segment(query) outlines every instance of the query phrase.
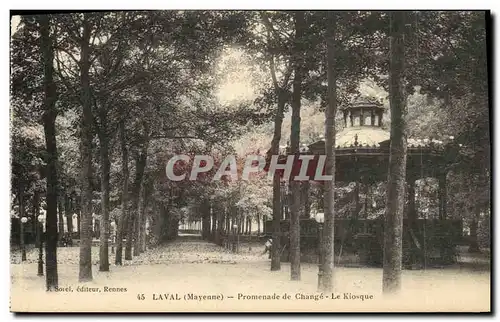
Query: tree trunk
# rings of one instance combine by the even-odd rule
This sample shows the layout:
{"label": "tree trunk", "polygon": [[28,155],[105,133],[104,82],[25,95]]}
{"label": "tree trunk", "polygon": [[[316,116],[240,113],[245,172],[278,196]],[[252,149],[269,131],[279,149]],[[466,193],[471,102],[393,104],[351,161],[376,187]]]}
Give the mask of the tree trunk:
{"label": "tree trunk", "polygon": [[282,192],[282,200],[281,219],[291,220],[290,219],[290,212],[291,202],[290,204],[291,197],[291,193],[290,184],[289,182],[287,187],[286,183]]}
{"label": "tree trunk", "polygon": [[122,157],[122,191],[121,200],[121,215],[119,221],[119,226],[117,231],[116,250],[115,261],[115,265],[122,265],[123,241],[124,236],[127,229],[128,215],[129,211],[128,210],[129,171],[128,164],[128,150],[125,131],[125,121],[122,119],[119,126],[120,128],[120,138]]}
{"label": "tree trunk", "polygon": [[211,207],[212,228],[211,229],[211,241],[215,241],[216,234],[217,228],[217,215],[215,212],[213,207]]}
{"label": "tree trunk", "polygon": [[147,249],[147,237],[148,237],[146,225],[149,216],[147,216],[147,202],[146,205],[144,209],[143,210],[142,218],[141,235],[141,239],[140,252],[142,253],[146,251]]}
{"label": "tree trunk", "polygon": [[318,283],[319,291],[325,292],[329,292],[333,291],[334,255],[335,199],[335,144],[336,126],[335,118],[337,110],[337,84],[335,47],[336,47],[336,12],[328,12],[327,31],[326,37],[327,49],[327,67],[328,89],[328,105],[325,111],[325,151],[326,155],[325,166],[325,176],[332,176],[331,180],[324,181],[324,194],[323,198],[324,208],[324,222],[323,233],[320,247],[321,253],[320,269]]}
{"label": "tree trunk", "polygon": [[81,224],[80,220],[81,204],[81,197],[74,193],[74,197],[72,197],[72,208],[76,215],[77,215],[76,222],[77,220],[76,224],[77,238],[80,239],[80,230]]}
{"label": "tree trunk", "polygon": [[408,231],[411,235],[410,237],[411,243],[409,248],[411,260],[410,264],[418,264],[419,262],[423,262],[423,258],[420,256],[422,253],[419,248],[419,243],[417,235],[418,230],[417,219],[418,219],[417,215],[415,199],[415,178],[410,177],[408,180],[408,187],[407,192],[408,200],[407,212]]}
{"label": "tree trunk", "polygon": [[62,241],[64,234],[64,218],[63,193],[61,190],[60,193],[58,196],[58,240],[59,242]]}
{"label": "tree trunk", "polygon": [[[24,185],[21,181],[18,186],[18,191],[19,213],[19,218],[21,219],[26,216],[25,215],[24,189]],[[20,220],[19,222],[20,224],[20,241],[21,255],[21,259],[22,261],[26,261],[25,237],[25,225],[27,225]]]}
{"label": "tree trunk", "polygon": [[478,236],[478,230],[480,215],[480,207],[476,206],[474,210],[474,212],[473,219],[471,219],[470,224],[470,242],[468,252],[471,253],[479,253],[480,251]]}
{"label": "tree trunk", "polygon": [[162,225],[161,220],[162,222],[160,204],[157,200],[152,199],[152,213],[150,224],[150,233],[154,236],[159,239],[161,235],[160,228],[161,230]]}
{"label": "tree trunk", "polygon": [[301,214],[304,219],[309,219],[310,217],[310,182],[308,181],[303,181],[302,183],[301,181],[302,188],[301,186],[302,194],[303,213]]}
{"label": "tree trunk", "polygon": [[[146,213],[145,211],[143,219],[143,223],[141,239],[141,247],[140,252],[142,253],[146,251],[147,249],[147,244],[149,233],[148,235],[148,230],[146,225],[148,222],[148,218],[151,218],[151,215],[147,215],[147,211]],[[150,219],[149,222],[150,223],[151,223]]]}
{"label": "tree trunk", "polygon": [[[300,152],[299,150],[300,140],[300,126],[301,90],[301,86],[303,75],[303,46],[301,43],[303,36],[305,26],[304,11],[299,11],[295,13],[295,28],[294,69],[293,89],[291,105],[292,109],[290,143],[290,153],[298,156]],[[300,182],[290,178],[291,199],[290,230],[290,251],[291,273],[291,280],[301,280],[300,263],[300,205],[301,195]]]}
{"label": "tree trunk", "polygon": [[257,236],[260,236],[261,232],[261,218],[259,214],[256,215],[257,225]]}
{"label": "tree trunk", "polygon": [[216,223],[217,222],[215,230],[215,236],[214,240],[215,244],[220,245],[221,245],[221,235],[223,234],[224,220],[224,215],[220,207],[217,207],[212,210],[215,212]]}
{"label": "tree trunk", "polygon": [[109,223],[110,182],[110,174],[109,143],[108,135],[106,130],[107,122],[107,112],[101,109],[100,114],[101,128],[99,132],[100,153],[101,173],[101,213],[100,240],[99,263],[99,271],[109,271],[109,241],[108,243],[110,227]]}
{"label": "tree trunk", "polygon": [[38,218],[40,214],[40,203],[39,192],[38,192],[35,187],[33,198],[33,208],[34,218],[36,226],[35,228],[36,234],[36,242],[35,247],[39,249],[41,238],[40,230],[38,228],[39,223]]}
{"label": "tree trunk", "polygon": [[[69,238],[72,238],[73,228],[72,214],[73,210],[71,204],[71,200],[67,194],[66,193],[64,197],[65,203],[65,214],[67,222],[67,227],[69,234],[71,237]],[[38,213],[39,212],[35,213],[38,214]]]}
{"label": "tree trunk", "polygon": [[144,213],[145,193],[145,183],[143,177],[141,184],[138,200],[137,217],[135,230],[134,235],[135,233],[135,240],[133,250],[133,256],[139,256],[141,252],[141,247],[143,236],[142,238],[143,230]]}
{"label": "tree trunk", "polygon": [[91,34],[90,22],[88,20],[88,14],[84,14],[83,29],[83,37],[81,41],[81,62],[80,60],[81,73],[80,77],[81,83],[81,98],[83,113],[81,129],[81,166],[82,194],[80,246],[80,261],[79,280],[82,282],[92,280],[92,266],[91,257],[92,235],[92,142],[93,138],[92,127],[92,117],[90,82],[89,78],[90,60],[90,53],[89,42]]}
{"label": "tree trunk", "polygon": [[138,195],[137,217],[135,222],[134,235],[135,238],[133,248],[133,256],[139,256],[141,252],[142,235],[142,231],[143,211],[144,203],[143,198],[144,200],[144,177],[141,181],[141,184]]}
{"label": "tree trunk", "polygon": [[388,176],[386,209],[384,231],[383,287],[383,293],[398,293],[401,289],[402,249],[402,229],[405,198],[407,145],[406,138],[406,101],[404,89],[404,44],[405,12],[401,11],[390,12],[390,27],[391,31],[390,48],[390,92],[391,122],[389,172]]}
{"label": "tree trunk", "polygon": [[54,291],[58,286],[57,247],[58,234],[57,233],[57,190],[58,186],[57,169],[58,157],[57,153],[55,121],[57,116],[56,106],[57,92],[56,86],[53,80],[53,57],[54,59],[52,39],[50,35],[50,19],[48,15],[40,15],[40,35],[44,72],[44,79],[43,83],[44,91],[44,111],[43,118],[47,157],[47,188],[46,201],[47,205],[46,220],[46,287],[47,291]]}
{"label": "tree trunk", "polygon": [[169,232],[170,226],[169,228],[170,223],[169,221],[170,217],[169,212],[169,207],[168,203],[171,201],[167,201],[167,205],[164,204],[166,203],[161,203],[160,206],[160,218],[162,218],[161,223],[161,240],[164,241],[168,241],[169,239]]}
{"label": "tree trunk", "polygon": [[[274,57],[270,54],[269,63],[271,76],[277,97],[277,106],[276,113],[274,117],[274,130],[270,148],[266,155],[267,162],[270,162],[272,156],[279,156],[279,145],[281,138],[281,133],[285,106],[288,99],[288,94],[286,90],[286,82],[281,87],[278,83],[276,75],[276,69],[274,61]],[[273,240],[271,252],[271,271],[276,271],[281,269],[281,257],[280,253],[281,249],[281,229],[280,227],[282,207],[280,178],[275,172],[273,175],[273,215],[272,228],[273,232],[272,239]],[[262,15],[269,36],[272,32],[272,27],[264,12]]]}
{"label": "tree trunk", "polygon": [[178,237],[179,219],[175,217],[172,217],[170,221],[171,221],[171,231],[170,238],[173,240]]}
{"label": "tree trunk", "polygon": [[[81,237],[81,209],[80,209],[77,214],[77,231],[78,239],[82,238]],[[80,197],[80,201],[81,203],[81,199]]]}
{"label": "tree trunk", "polygon": [[441,220],[445,220],[447,216],[447,193],[446,176],[446,172],[445,172],[438,175],[438,188],[439,210],[439,219]]}
{"label": "tree trunk", "polygon": [[227,230],[229,223],[229,218],[228,211],[226,207],[222,207],[223,211],[222,217],[223,215],[222,224],[223,228],[222,230],[222,234],[227,235],[228,233],[228,228]]}
{"label": "tree trunk", "polygon": [[143,186],[141,190],[142,198],[141,205],[139,210],[140,214],[139,233],[137,237],[139,242],[138,247],[139,253],[143,253],[146,249],[146,216],[148,204],[149,194],[149,183],[143,178]]}
{"label": "tree trunk", "polygon": [[140,223],[142,219],[141,218],[141,212],[138,205],[134,222],[133,236],[132,241],[133,244],[132,251],[133,256],[139,256],[140,252],[139,247],[140,249]]}
{"label": "tree trunk", "polygon": [[[136,158],[136,169],[133,188],[132,191],[132,203],[131,208],[128,214],[128,221],[127,238],[125,250],[125,260],[132,260],[132,249],[134,234],[137,230],[138,222],[140,220],[138,211],[138,207],[141,187],[147,160],[147,151],[149,143],[148,138],[145,142],[141,152]],[[138,255],[138,252],[134,251],[134,255]]]}
{"label": "tree trunk", "polygon": [[208,200],[204,200],[201,205],[202,221],[202,238],[206,240],[210,239],[209,238],[210,232],[210,208]]}
{"label": "tree trunk", "polygon": [[164,234],[164,240],[168,241],[173,240],[177,236],[178,230],[178,219],[173,216],[171,211],[173,207],[172,206],[172,202],[173,204],[172,198],[170,198],[167,204],[167,206],[163,206],[163,216],[162,216],[164,219],[163,224],[164,224],[163,228]]}

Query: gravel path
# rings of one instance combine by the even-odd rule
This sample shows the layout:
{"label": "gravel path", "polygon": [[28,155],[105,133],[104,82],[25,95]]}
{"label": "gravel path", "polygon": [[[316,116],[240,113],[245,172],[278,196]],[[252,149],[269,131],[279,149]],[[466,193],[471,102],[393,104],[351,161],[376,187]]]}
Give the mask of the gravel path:
{"label": "gravel path", "polygon": [[[200,241],[178,241],[148,251],[119,267],[112,265],[110,272],[99,272],[97,264],[98,248],[93,248],[93,281],[83,284],[78,282],[78,247],[62,248],[58,250],[58,262],[59,286],[73,291],[50,293],[44,291],[45,278],[36,276],[36,250],[28,252],[28,262],[20,263],[16,260],[16,254],[12,254],[11,275],[11,309],[25,311],[149,311],[155,312],[192,311],[308,311],[363,312],[386,311],[490,311],[490,271],[475,271],[459,267],[455,268],[412,271],[403,271],[403,292],[396,298],[383,297],[381,291],[382,270],[374,268],[352,268],[340,267],[335,270],[335,294],[317,294],[317,264],[301,264],[301,281],[290,281],[290,265],[284,262],[280,271],[271,272],[266,254],[261,256],[262,249],[256,245],[252,248],[244,247],[241,254],[232,254],[217,246]],[[290,294],[290,300],[251,300],[259,296],[272,296]],[[223,295],[224,300],[207,299]],[[358,296],[373,296],[367,300],[363,300]],[[126,291],[120,292],[106,292],[110,289]],[[90,289],[101,290],[97,292],[84,291]],[[341,297],[332,300],[332,295]]]}

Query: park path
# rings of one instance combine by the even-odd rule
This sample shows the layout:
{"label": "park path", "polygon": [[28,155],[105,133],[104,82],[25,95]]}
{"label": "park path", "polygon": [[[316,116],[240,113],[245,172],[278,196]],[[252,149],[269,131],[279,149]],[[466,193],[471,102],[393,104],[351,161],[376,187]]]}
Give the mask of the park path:
{"label": "park path", "polygon": [[[224,248],[209,242],[202,239],[201,235],[191,234],[182,234],[175,240],[170,242],[148,250],[139,256],[134,258],[130,261],[124,261],[124,266],[137,265],[160,264],[187,263],[199,264],[208,263],[217,263],[234,264],[242,262],[260,262],[266,264],[270,263],[266,255],[262,255],[263,247],[262,243],[257,242],[249,243],[241,243],[239,249],[239,253],[235,254]],[[471,270],[489,270],[490,264],[489,254],[485,253],[481,254],[471,254],[467,252],[467,247],[459,247],[459,262],[455,268],[459,268]],[[60,247],[58,250],[58,264],[73,264],[78,265],[79,261],[79,247]],[[27,261],[24,263],[37,263],[38,259],[38,249],[34,249],[33,245],[29,245],[27,251]],[[21,264],[21,256],[19,248],[12,248],[10,255],[10,262],[13,264]],[[99,261],[99,249],[97,242],[92,249],[92,261],[94,265],[98,265]],[[110,262],[114,263],[114,253],[110,250]]]}
{"label": "park path", "polygon": [[[193,263],[203,264],[204,263],[221,263],[234,264],[238,262],[263,262],[267,261],[267,255],[261,255],[263,246],[258,243],[242,243],[238,254],[235,254],[219,246],[201,239],[200,235],[181,235],[175,240],[150,249],[129,261],[124,261],[125,266],[133,265],[152,264]],[[58,247],[58,264],[73,264],[77,265],[79,262],[79,247]],[[38,257],[38,249],[31,246],[27,250],[27,264],[33,263],[37,263]],[[11,250],[10,259],[12,264],[21,264],[21,255],[19,249]],[[92,246],[92,261],[95,266],[99,261],[99,246]],[[114,256],[110,249],[110,262],[113,262]]]}
{"label": "park path", "polygon": [[[59,287],[94,287],[102,290],[106,287],[127,289],[116,293],[63,292],[47,294],[44,290],[45,278],[36,276],[36,252],[28,252],[28,262],[11,264],[11,305],[14,310],[74,310],[76,303],[81,311],[192,311],[247,311],[256,309],[266,311],[305,311],[309,310],[332,311],[364,311],[393,310],[397,307],[404,311],[479,310],[490,310],[490,273],[486,271],[473,272],[460,269],[438,269],[423,271],[403,271],[404,290],[396,303],[383,298],[381,292],[382,269],[373,268],[355,268],[339,267],[335,269],[334,282],[337,293],[367,294],[375,296],[373,301],[342,300],[337,302],[329,299],[307,300],[294,299],[283,301],[253,301],[237,300],[239,294],[250,295],[289,294],[293,297],[297,294],[317,294],[317,264],[301,264],[301,281],[290,281],[290,265],[282,262],[282,270],[271,272],[267,255],[261,255],[261,247],[241,247],[241,254],[233,254],[220,247],[197,238],[181,238],[170,243],[151,249],[121,266],[112,265],[110,272],[98,272],[98,247],[93,248],[93,281],[83,284],[78,282],[78,247],[60,248],[58,252]],[[226,301],[153,301],[154,296],[167,293],[182,296],[189,293],[204,295],[225,295]],[[145,295],[145,300],[138,300],[141,294]]]}

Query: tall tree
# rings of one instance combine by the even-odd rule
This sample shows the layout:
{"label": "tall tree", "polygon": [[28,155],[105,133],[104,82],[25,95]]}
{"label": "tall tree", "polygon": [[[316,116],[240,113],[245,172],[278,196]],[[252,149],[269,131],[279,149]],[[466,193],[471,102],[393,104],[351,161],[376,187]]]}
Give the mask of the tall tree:
{"label": "tall tree", "polygon": [[390,152],[386,207],[384,231],[383,280],[383,293],[397,293],[401,288],[402,252],[402,231],[405,200],[407,146],[406,135],[406,116],[407,112],[404,77],[405,46],[404,41],[404,34],[406,11],[395,11],[390,13],[390,58],[389,79],[390,85],[389,89],[391,116],[390,147]]}
{"label": "tall tree", "polygon": [[[261,12],[261,17],[266,29],[267,46],[266,50],[268,59],[270,73],[275,94],[277,98],[277,104],[274,119],[274,130],[270,148],[267,154],[267,160],[269,161],[273,155],[277,156],[280,152],[279,150],[284,113],[289,94],[288,92],[289,80],[292,70],[291,63],[286,66],[282,83],[279,82],[276,74],[277,70],[275,60],[275,52],[278,47],[276,43],[280,37],[271,22],[266,12]],[[273,213],[273,240],[271,262],[271,271],[281,270],[280,260],[281,250],[281,230],[280,225],[282,217],[281,212],[282,207],[281,192],[281,183],[280,178],[277,174],[273,176],[273,201],[272,205]]]}
{"label": "tall tree", "polygon": [[147,124],[144,124],[145,137],[143,145],[141,149],[137,154],[135,158],[135,176],[132,191],[132,198],[131,213],[135,214],[133,216],[129,214],[128,228],[127,233],[127,240],[125,250],[125,260],[132,260],[132,249],[134,237],[136,241],[133,254],[135,256],[139,255],[139,241],[138,237],[135,233],[139,232],[141,218],[139,208],[140,195],[146,166],[149,141],[149,130]]}
{"label": "tall tree", "polygon": [[123,253],[123,240],[127,227],[128,218],[129,214],[128,199],[129,187],[129,171],[128,164],[129,160],[126,134],[125,121],[126,120],[122,119],[119,124],[119,130],[120,142],[122,158],[122,182],[121,205],[121,214],[118,225],[116,245],[115,264],[118,265],[122,265]]}
{"label": "tall tree", "polygon": [[[300,113],[302,93],[303,67],[304,62],[303,41],[304,43],[305,18],[303,10],[294,13],[295,27],[295,41],[293,58],[294,64],[294,76],[292,85],[293,89],[291,101],[292,113],[290,141],[290,153],[298,156],[300,152],[299,148],[300,144]],[[300,263],[300,182],[290,178],[291,199],[290,242],[291,279],[292,280],[301,280]]]}
{"label": "tall tree", "polygon": [[322,257],[321,270],[318,283],[320,291],[332,291],[333,287],[334,251],[334,231],[335,209],[335,145],[336,124],[335,120],[337,109],[337,92],[336,59],[335,55],[336,43],[336,29],[337,21],[336,12],[330,11],[327,15],[326,42],[327,46],[327,68],[328,90],[328,105],[325,110],[325,150],[326,154],[325,167],[325,176],[332,176],[332,180],[324,182],[324,227],[321,247]]}
{"label": "tall tree", "polygon": [[91,257],[92,235],[92,176],[93,172],[92,165],[92,145],[93,135],[92,126],[93,120],[90,82],[89,71],[91,63],[90,59],[90,41],[92,28],[89,13],[83,13],[83,28],[81,38],[80,79],[81,87],[82,118],[81,129],[81,189],[82,193],[81,200],[80,254],[79,281],[92,281],[92,264]]}
{"label": "tall tree", "polygon": [[[108,243],[109,233],[109,212],[110,190],[110,171],[111,163],[109,157],[109,143],[108,132],[105,128],[98,131],[98,135],[100,144],[99,150],[101,171],[101,192],[102,196],[101,201],[101,219],[100,240],[99,263],[99,271],[109,271],[109,247]],[[99,112],[101,127],[108,122],[107,112],[102,108]]]}
{"label": "tall tree", "polygon": [[[99,153],[101,169],[100,175],[101,185],[101,210],[100,251],[99,270],[104,271],[109,271],[109,247],[108,243],[109,235],[110,180],[110,143],[121,117],[128,114],[135,104],[127,104],[125,108],[121,102],[124,97],[123,93],[137,88],[147,73],[143,70],[138,71],[132,63],[137,63],[130,60],[130,53],[137,44],[137,34],[141,32],[139,28],[133,28],[134,24],[142,23],[142,16],[134,12],[118,12],[101,16],[97,16],[100,28],[95,31],[99,40],[106,39],[106,42],[101,42],[98,47],[94,49],[95,55],[93,61],[93,66],[96,70],[93,74],[93,82],[105,85],[92,88],[95,108],[95,119],[94,123],[99,141]],[[144,59],[145,53],[141,53],[139,61]]]}
{"label": "tall tree", "polygon": [[141,191],[141,204],[139,208],[140,216],[138,233],[136,237],[138,240],[136,248],[138,248],[140,253],[144,252],[146,249],[146,223],[147,219],[146,217],[150,199],[151,197],[152,182],[149,174],[145,174],[145,178],[143,180]]}
{"label": "tall tree", "polygon": [[40,31],[40,47],[42,51],[42,56],[44,72],[44,79],[43,83],[44,93],[44,99],[43,103],[44,107],[43,118],[47,155],[47,185],[46,242],[46,287],[48,291],[53,291],[57,289],[58,285],[57,254],[58,229],[57,224],[58,192],[57,161],[58,159],[57,153],[55,121],[57,116],[56,106],[57,94],[56,86],[53,78],[54,70],[53,64],[54,56],[53,42],[50,33],[50,15],[39,15]]}

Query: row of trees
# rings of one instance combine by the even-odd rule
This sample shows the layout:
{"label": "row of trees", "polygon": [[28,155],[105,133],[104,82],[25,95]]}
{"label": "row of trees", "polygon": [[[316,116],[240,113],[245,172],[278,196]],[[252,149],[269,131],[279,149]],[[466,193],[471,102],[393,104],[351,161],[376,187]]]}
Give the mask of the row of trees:
{"label": "row of trees", "polygon": [[[57,210],[66,204],[66,214],[78,212],[80,224],[80,281],[92,280],[91,249],[92,214],[95,210],[95,191],[99,202],[101,225],[99,270],[108,271],[110,266],[108,249],[110,209],[118,223],[117,247],[115,261],[119,265],[145,249],[145,214],[166,210],[165,206],[174,202],[176,207],[183,206],[183,195],[170,193],[183,189],[161,181],[167,157],[181,150],[210,150],[224,145],[247,119],[262,117],[246,106],[220,106],[213,93],[221,78],[212,63],[219,55],[225,43],[236,41],[244,34],[238,31],[246,25],[238,12],[186,12],[165,11],[151,12],[76,13],[56,15],[22,16],[19,27],[12,39],[12,105],[15,123],[23,130],[13,132],[13,185],[19,205],[25,206],[28,199],[37,209],[41,194],[45,196],[47,208],[47,289],[52,290],[58,285],[57,268]],[[44,133],[26,133],[26,129],[39,130],[42,125]],[[45,146],[35,140],[45,136]],[[64,126],[58,128],[57,120]]]}
{"label": "row of trees", "polygon": [[[179,219],[189,216],[208,218],[205,210],[210,203],[217,231],[238,215],[255,216],[272,213],[275,234],[271,270],[280,270],[278,234],[281,215],[280,178],[274,177],[271,190],[263,181],[213,183],[207,180],[172,182],[165,178],[165,162],[177,153],[193,153],[225,156],[234,153],[242,157],[251,151],[267,151],[267,156],[278,154],[285,138],[290,142],[291,153],[297,154],[303,143],[324,133],[327,155],[326,172],[333,175],[337,107],[361,90],[360,82],[368,80],[382,97],[389,93],[392,152],[386,215],[392,234],[386,241],[385,289],[400,288],[400,223],[402,212],[406,135],[428,133],[439,140],[451,134],[461,146],[462,157],[449,178],[465,198],[461,199],[473,213],[489,210],[489,133],[485,16],[479,12],[250,12],[161,11],[157,12],[125,12],[24,16],[12,40],[12,107],[14,115],[12,133],[12,184],[19,209],[38,209],[40,197],[45,195],[47,203],[47,289],[57,286],[56,252],[58,215],[80,213],[80,281],[91,280],[91,213],[98,209],[102,221],[99,270],[109,270],[108,238],[110,219],[118,222],[118,241],[115,263],[119,265],[145,250],[146,218],[150,221],[153,233],[160,240],[174,237]],[[217,69],[218,57],[236,44],[251,67],[256,96],[254,101],[242,100],[223,103],[217,97],[217,90],[228,71]],[[333,288],[333,224],[336,213],[334,196],[335,182],[331,181],[326,187],[324,195],[325,216],[324,263],[320,284],[323,291]],[[300,280],[299,185],[291,182],[291,280]],[[304,114],[307,106],[313,106],[313,114]],[[473,189],[463,191],[469,182],[474,182]]]}
{"label": "row of trees", "polygon": [[[274,135],[268,155],[277,154],[282,131],[283,113],[289,104],[292,110],[291,117],[290,144],[292,154],[299,153],[301,117],[300,112],[302,99],[318,99],[325,112],[325,146],[327,155],[326,172],[334,175],[335,118],[337,106],[356,91],[360,79],[369,77],[389,93],[391,124],[391,158],[387,189],[385,246],[384,251],[384,290],[390,292],[401,288],[402,219],[405,202],[406,142],[409,131],[431,135],[439,139],[451,135],[461,147],[461,158],[449,177],[456,178],[457,174],[470,178],[478,175],[465,169],[473,162],[482,166],[482,183],[477,186],[482,197],[477,208],[487,212],[489,208],[489,161],[488,99],[486,69],[486,16],[479,12],[330,12],[260,13],[266,29],[268,67],[274,85],[269,93],[276,105]],[[325,255],[319,285],[322,290],[332,290],[333,250],[334,193],[335,181],[325,185],[325,236],[322,247]],[[291,280],[300,280],[300,240],[298,218],[298,184],[291,182],[291,229],[290,233],[291,263]],[[273,183],[273,214],[276,234],[274,240],[279,240],[279,179]],[[407,99],[416,90],[426,95],[428,102],[411,111],[413,118],[408,118]],[[280,270],[279,255],[280,245],[275,242],[271,270]],[[280,72],[281,79],[277,79],[275,58],[289,62],[277,64],[285,70]],[[433,101],[441,108],[436,110]],[[459,102],[467,102],[466,107]]]}

